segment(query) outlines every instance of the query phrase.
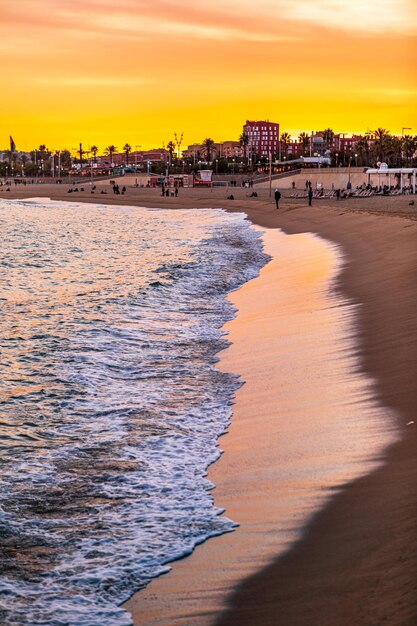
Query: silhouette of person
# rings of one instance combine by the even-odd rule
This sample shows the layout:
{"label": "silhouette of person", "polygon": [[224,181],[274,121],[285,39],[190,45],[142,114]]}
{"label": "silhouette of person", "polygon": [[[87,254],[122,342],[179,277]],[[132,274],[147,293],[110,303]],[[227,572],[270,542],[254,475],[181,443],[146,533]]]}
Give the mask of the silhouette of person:
{"label": "silhouette of person", "polygon": [[276,205],[276,209],[279,209],[279,203],[281,196],[281,194],[279,190],[277,189],[276,188],[274,194]]}

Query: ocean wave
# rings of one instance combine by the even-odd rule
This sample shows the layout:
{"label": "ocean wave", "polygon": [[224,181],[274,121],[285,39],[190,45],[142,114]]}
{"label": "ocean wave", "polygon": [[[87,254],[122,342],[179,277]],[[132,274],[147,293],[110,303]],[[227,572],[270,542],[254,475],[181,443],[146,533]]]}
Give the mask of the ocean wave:
{"label": "ocean wave", "polygon": [[1,291],[6,315],[0,338],[0,346],[8,357],[0,397],[5,421],[0,426],[0,452],[3,468],[0,484],[0,518],[4,556],[1,562],[0,596],[2,601],[2,624],[119,626],[131,623],[128,614],[117,606],[153,578],[169,570],[168,562],[184,556],[209,537],[232,531],[236,526],[213,503],[206,467],[220,456],[217,440],[230,423],[232,396],[241,383],[237,376],[216,370],[217,353],[229,344],[221,326],[235,314],[226,295],[254,276],[267,261],[259,235],[240,214],[229,215],[222,211],[161,211],[52,202],[26,203],[2,202],[5,245],[0,262],[9,265],[8,281]]}

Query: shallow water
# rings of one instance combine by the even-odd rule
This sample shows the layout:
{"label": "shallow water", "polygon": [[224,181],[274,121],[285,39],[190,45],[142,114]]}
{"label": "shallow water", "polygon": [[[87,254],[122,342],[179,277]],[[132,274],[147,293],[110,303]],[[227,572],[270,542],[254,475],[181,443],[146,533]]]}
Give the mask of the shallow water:
{"label": "shallow water", "polygon": [[[175,564],[171,573],[154,581],[126,605],[134,614],[136,626],[213,626],[221,612],[227,608],[230,594],[244,581],[250,586],[250,578],[288,551],[302,538],[315,515],[351,481],[371,471],[383,461],[384,451],[397,437],[393,413],[378,402],[374,382],[364,370],[360,358],[359,329],[361,304],[348,300],[337,287],[340,274],[346,262],[340,247],[310,233],[289,235],[273,228],[263,232],[265,250],[273,259],[260,270],[259,276],[228,296],[238,311],[237,316],[225,325],[231,344],[220,356],[219,369],[238,372],[246,383],[237,390],[230,429],[220,441],[225,454],[208,472],[215,485],[214,499],[239,526],[233,534],[220,536],[201,546],[188,558]],[[348,524],[350,513],[347,509],[346,518]]]}
{"label": "shallow water", "polygon": [[1,201],[0,206],[1,251],[0,255],[1,355],[0,410],[0,521],[2,550],[0,592],[0,618],[5,625],[130,625],[130,616],[118,605],[153,577],[167,570],[168,561],[191,552],[194,546],[209,537],[231,531],[236,526],[213,505],[205,469],[220,455],[216,440],[229,424],[233,395],[240,384],[236,376],[216,370],[217,351],[228,345],[220,328],[235,312],[224,296],[255,275],[266,261],[259,235],[240,214],[230,215],[218,210],[172,211],[53,202]]}

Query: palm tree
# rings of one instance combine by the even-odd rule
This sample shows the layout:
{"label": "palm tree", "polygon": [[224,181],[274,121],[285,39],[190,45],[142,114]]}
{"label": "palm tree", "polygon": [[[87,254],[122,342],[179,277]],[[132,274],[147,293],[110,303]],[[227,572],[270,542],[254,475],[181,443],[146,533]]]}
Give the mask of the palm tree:
{"label": "palm tree", "polygon": [[417,136],[412,137],[411,135],[404,135],[402,138],[402,150],[406,159],[406,163],[408,167],[410,155],[412,158],[417,148],[417,140],[416,142]]}
{"label": "palm tree", "polygon": [[356,141],[355,146],[354,146],[360,158],[360,163],[362,164],[369,165],[369,144],[365,137],[362,137]]}
{"label": "palm tree", "polygon": [[214,152],[215,147],[215,143],[212,139],[208,137],[202,142],[202,150],[203,154],[205,154],[207,162],[210,163],[212,159],[211,158],[213,150]]}
{"label": "palm tree", "polygon": [[249,138],[248,134],[244,132],[243,131],[239,138],[239,142],[244,151],[244,155],[247,159],[248,165],[249,163],[249,154],[248,150]]}
{"label": "palm tree", "polygon": [[113,145],[108,145],[110,146],[106,147],[104,151],[106,155],[108,155],[112,164],[113,160],[112,158],[116,151],[117,151],[117,147]]}
{"label": "palm tree", "polygon": [[71,165],[71,154],[69,150],[65,149],[61,151],[61,166],[66,166],[70,167]]}
{"label": "palm tree", "polygon": [[51,153],[46,146],[47,145],[41,144],[38,149],[39,157],[40,158],[45,160],[49,157]]}
{"label": "palm tree", "polygon": [[401,164],[401,157],[402,143],[401,139],[395,136],[389,136],[384,139],[384,148],[387,155],[388,161],[390,165],[397,166]]}
{"label": "palm tree", "polygon": [[173,156],[175,152],[176,147],[174,142],[172,140],[170,141],[169,141],[167,145],[167,149],[169,153],[170,157],[170,164],[172,164],[173,160]]}
{"label": "palm tree", "polygon": [[328,128],[323,131],[323,138],[325,145],[329,150],[333,144],[334,138],[334,132],[332,129]]}
{"label": "palm tree", "polygon": [[383,128],[379,127],[376,130],[372,131],[372,133],[377,141],[380,141],[384,138],[389,135],[389,131]]}
{"label": "palm tree", "polygon": [[95,145],[93,145],[90,150],[93,155],[94,162],[96,162],[96,159],[99,148]]}
{"label": "palm tree", "polygon": [[123,151],[125,152],[126,158],[126,165],[128,165],[129,161],[129,154],[132,150],[132,146],[128,143],[126,143],[123,147]]}
{"label": "palm tree", "polygon": [[384,154],[386,150],[386,142],[389,137],[389,131],[383,128],[379,127],[376,130],[372,131],[375,139],[375,147],[379,149],[379,158],[382,162],[384,159]]}
{"label": "palm tree", "polygon": [[298,137],[300,143],[302,144],[303,154],[305,153],[308,147],[310,139],[308,134],[305,132],[301,132]]}
{"label": "palm tree", "polygon": [[288,146],[291,142],[291,137],[289,133],[285,132],[283,134],[282,132],[280,139],[280,143],[282,144],[284,153],[284,156],[287,156],[288,152]]}

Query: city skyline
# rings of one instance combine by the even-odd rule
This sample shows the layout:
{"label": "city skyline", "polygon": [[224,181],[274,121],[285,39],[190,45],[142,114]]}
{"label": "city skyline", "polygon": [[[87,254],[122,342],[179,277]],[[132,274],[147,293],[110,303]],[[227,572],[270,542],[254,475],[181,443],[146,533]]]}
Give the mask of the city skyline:
{"label": "city skyline", "polygon": [[122,0],[115,5],[107,0],[61,1],[58,6],[51,0],[21,0],[20,4],[4,0],[0,9],[0,46],[5,60],[0,70],[6,96],[0,103],[0,130],[3,144],[11,133],[19,150],[29,150],[40,143],[72,149],[81,141],[87,146],[131,143],[133,148],[147,149],[167,144],[175,135],[184,132],[184,146],[210,136],[216,141],[238,139],[245,119],[273,120],[293,136],[307,129],[333,128],[335,132],[362,133],[380,126],[399,136],[404,127],[416,133],[417,88],[415,76],[417,19],[410,0],[383,0],[379,3],[333,0],[263,0],[254,5],[246,0],[195,2],[191,7],[182,2],[158,0],[151,4],[135,0]]}

